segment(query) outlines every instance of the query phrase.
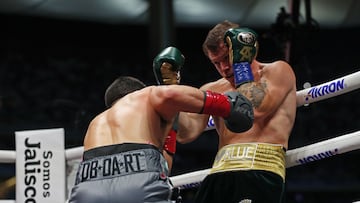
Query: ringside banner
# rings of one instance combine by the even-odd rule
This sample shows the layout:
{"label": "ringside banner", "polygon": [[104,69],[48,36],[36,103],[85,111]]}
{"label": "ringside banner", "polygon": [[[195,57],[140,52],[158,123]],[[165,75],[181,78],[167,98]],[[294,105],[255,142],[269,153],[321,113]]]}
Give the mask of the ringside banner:
{"label": "ringside banner", "polygon": [[32,130],[26,131],[19,131],[15,132],[16,146],[16,202],[33,203],[64,203],[66,200],[66,187],[65,164],[65,155],[64,132],[64,128],[57,128],[55,129]]}

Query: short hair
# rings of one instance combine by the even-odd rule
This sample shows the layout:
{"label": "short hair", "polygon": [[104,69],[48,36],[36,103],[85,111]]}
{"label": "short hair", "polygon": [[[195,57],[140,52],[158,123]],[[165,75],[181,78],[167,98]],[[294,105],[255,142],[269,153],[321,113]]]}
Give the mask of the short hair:
{"label": "short hair", "polygon": [[143,83],[143,82],[136,78],[129,76],[120,76],[112,82],[106,90],[104,100],[105,98],[105,104],[106,108],[110,108],[117,100],[132,92],[139,90],[147,86]]}
{"label": "short hair", "polygon": [[228,29],[233,28],[238,28],[239,26],[239,24],[234,23],[227,20],[222,21],[224,22],[219,23],[216,25],[209,31],[207,36],[202,46],[203,51],[206,56],[208,56],[208,51],[213,52],[211,53],[216,53],[218,50],[220,42],[223,42],[225,33]]}

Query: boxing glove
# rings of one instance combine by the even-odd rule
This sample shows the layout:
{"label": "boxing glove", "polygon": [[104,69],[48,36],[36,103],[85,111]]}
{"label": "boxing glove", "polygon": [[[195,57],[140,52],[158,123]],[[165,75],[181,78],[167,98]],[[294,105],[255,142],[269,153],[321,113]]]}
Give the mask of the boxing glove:
{"label": "boxing glove", "polygon": [[256,32],[248,28],[231,28],[225,32],[224,39],[224,43],[228,46],[229,50],[229,61],[234,70],[234,74],[235,86],[236,88],[242,84],[249,82],[254,81],[253,76],[250,65],[256,56],[258,51],[257,36]]}
{"label": "boxing glove", "polygon": [[153,63],[153,69],[157,83],[160,85],[167,84],[167,85],[172,84],[179,84],[181,79],[180,72],[185,60],[185,58],[182,54],[177,48],[173,47],[168,47],[163,50],[154,58]]}
{"label": "boxing glove", "polygon": [[224,94],[228,97],[228,98],[231,104],[231,108],[230,113],[228,117],[224,118],[225,124],[226,125],[228,129],[234,132],[244,132],[248,130],[252,127],[254,118],[254,114],[252,106],[252,103],[244,96],[241,93],[233,91],[234,92],[228,92]]}
{"label": "boxing glove", "polygon": [[210,91],[205,91],[204,101],[204,105],[200,113],[223,117],[225,122],[226,127],[231,131],[237,133],[244,132],[248,130],[252,127],[254,118],[254,114],[251,102],[244,96],[240,93],[236,91],[231,92],[227,92],[224,94],[217,93]]}

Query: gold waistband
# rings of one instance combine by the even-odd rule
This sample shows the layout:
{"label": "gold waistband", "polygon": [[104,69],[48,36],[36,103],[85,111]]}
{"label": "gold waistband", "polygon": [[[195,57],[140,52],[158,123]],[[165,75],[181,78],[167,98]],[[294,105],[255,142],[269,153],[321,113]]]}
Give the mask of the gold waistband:
{"label": "gold waistband", "polygon": [[272,172],[280,175],[285,182],[285,151],[281,145],[268,144],[262,143],[242,143],[240,144],[233,144],[225,146],[219,150],[216,156],[210,173],[214,173],[227,171],[246,170],[263,170]]}

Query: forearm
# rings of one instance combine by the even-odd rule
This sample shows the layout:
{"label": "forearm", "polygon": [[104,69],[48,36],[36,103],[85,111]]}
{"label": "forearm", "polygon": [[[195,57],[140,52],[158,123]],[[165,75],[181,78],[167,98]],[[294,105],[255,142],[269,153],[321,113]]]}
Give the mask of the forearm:
{"label": "forearm", "polygon": [[207,123],[209,119],[209,115],[192,113],[180,112],[179,116],[178,127],[177,141],[181,143],[186,143],[191,142],[198,138],[203,132],[207,125]]}

